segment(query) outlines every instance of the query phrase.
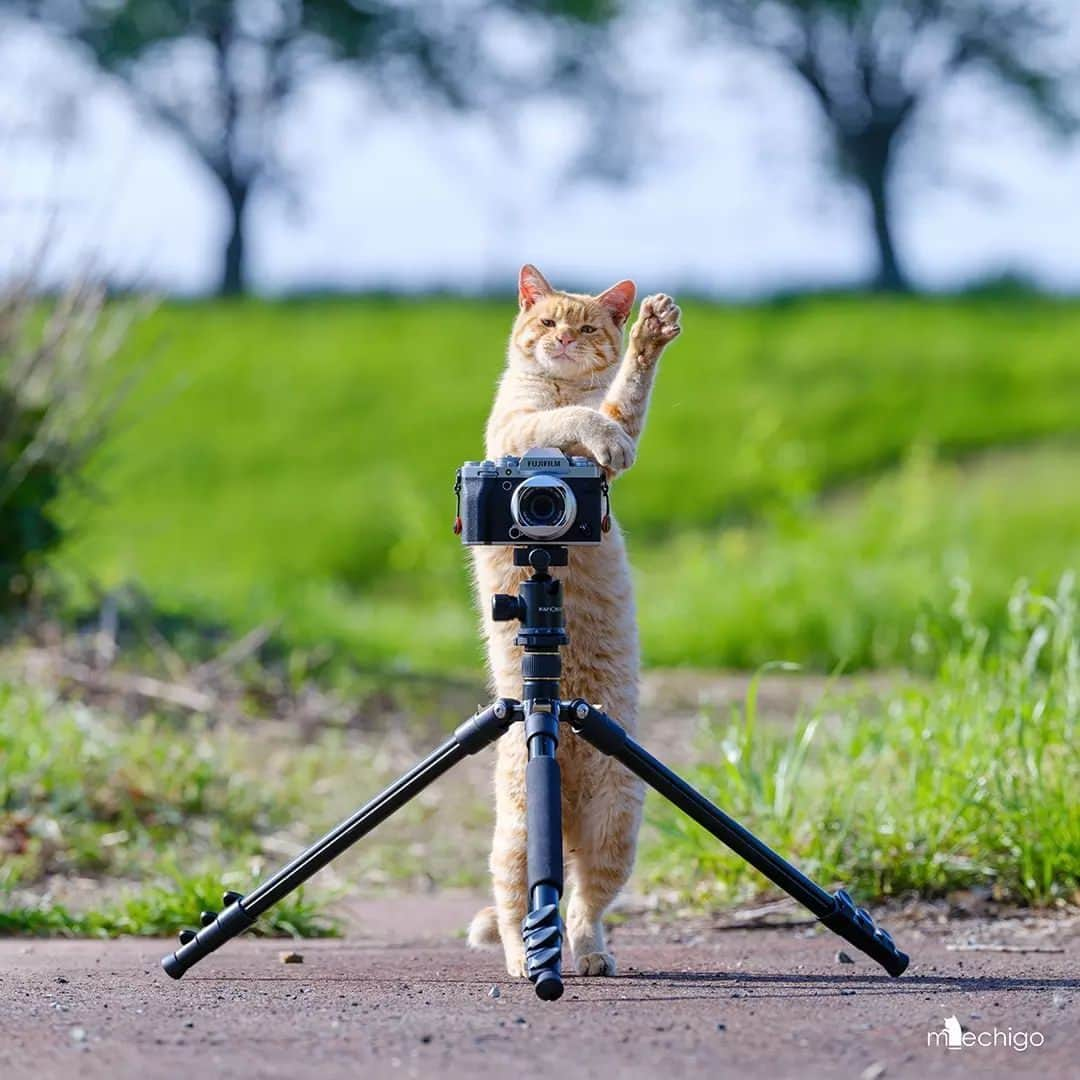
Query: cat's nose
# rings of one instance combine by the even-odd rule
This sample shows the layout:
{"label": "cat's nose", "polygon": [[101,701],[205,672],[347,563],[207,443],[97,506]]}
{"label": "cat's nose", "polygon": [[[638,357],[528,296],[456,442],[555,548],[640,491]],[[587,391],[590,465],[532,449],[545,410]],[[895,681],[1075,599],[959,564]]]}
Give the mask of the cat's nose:
{"label": "cat's nose", "polygon": [[564,331],[559,333],[557,336],[557,341],[565,347],[573,343],[575,337],[569,332]]}

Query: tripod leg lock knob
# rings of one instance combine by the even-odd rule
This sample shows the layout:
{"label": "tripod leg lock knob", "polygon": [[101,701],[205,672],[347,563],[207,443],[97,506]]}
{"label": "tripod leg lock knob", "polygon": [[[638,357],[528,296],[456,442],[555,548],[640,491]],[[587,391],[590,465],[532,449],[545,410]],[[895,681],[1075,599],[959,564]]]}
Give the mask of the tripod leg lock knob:
{"label": "tripod leg lock knob", "polygon": [[547,1000],[552,1000],[562,993],[561,970],[561,959],[563,939],[563,927],[558,905],[553,903],[544,905],[528,913],[522,924],[524,942],[526,950],[525,974],[536,988],[537,994]]}
{"label": "tripod leg lock knob", "polygon": [[453,734],[454,740],[469,754],[476,753],[498,739],[516,719],[521,719],[521,710],[520,703],[514,699],[500,698],[457,727]]}
{"label": "tripod leg lock knob", "polygon": [[562,704],[562,718],[569,722],[573,731],[584,738],[604,754],[617,757],[627,741],[627,734],[624,728],[605,713],[582,699],[576,699]]}
{"label": "tripod leg lock knob", "polygon": [[910,962],[908,955],[899,950],[886,930],[877,926],[868,911],[857,906],[846,891],[839,890],[833,895],[834,905],[833,911],[821,917],[820,921],[829,929],[843,938],[877,962],[893,977],[898,977],[906,970]]}

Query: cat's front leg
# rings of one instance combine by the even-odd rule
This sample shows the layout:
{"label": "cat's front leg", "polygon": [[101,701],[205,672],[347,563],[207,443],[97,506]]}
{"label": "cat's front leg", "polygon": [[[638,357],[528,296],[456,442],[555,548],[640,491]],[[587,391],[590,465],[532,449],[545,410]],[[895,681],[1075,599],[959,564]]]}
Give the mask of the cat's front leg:
{"label": "cat's front leg", "polygon": [[681,311],[670,296],[662,293],[647,298],[643,301],[636,321],[630,332],[630,346],[629,353],[638,364],[655,364],[666,346],[681,333]]}
{"label": "cat's front leg", "polygon": [[671,297],[663,293],[645,298],[629,335],[629,345],[618,372],[601,406],[601,411],[619,424],[636,443],[642,431],[658,362],[665,348],[681,333],[680,310]]}
{"label": "cat's front leg", "polygon": [[621,425],[598,410],[584,406],[567,406],[551,410],[512,413],[500,420],[499,426],[489,426],[488,437],[489,453],[495,456],[504,453],[521,454],[537,446],[552,446],[568,454],[582,454],[594,460],[611,474],[623,471],[634,462],[635,443]]}
{"label": "cat's front leg", "polygon": [[610,476],[628,469],[635,461],[636,447],[633,439],[617,422],[596,410],[586,409],[587,416],[580,428],[572,432],[566,451],[571,454],[582,453],[596,461]]}

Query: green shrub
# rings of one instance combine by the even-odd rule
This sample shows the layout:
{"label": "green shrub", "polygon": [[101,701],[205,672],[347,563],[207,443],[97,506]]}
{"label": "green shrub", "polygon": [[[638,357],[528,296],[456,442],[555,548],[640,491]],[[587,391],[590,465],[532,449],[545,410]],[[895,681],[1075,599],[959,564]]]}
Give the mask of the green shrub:
{"label": "green shrub", "polygon": [[79,285],[50,306],[38,301],[28,287],[21,285],[0,296],[0,612],[25,604],[46,556],[64,538],[55,507],[63,486],[73,480],[103,437],[117,396],[99,372],[123,340],[129,310],[118,307],[105,314],[103,290]]}
{"label": "green shrub", "polygon": [[54,462],[46,460],[30,463],[36,432],[43,424],[45,409],[21,404],[7,388],[0,386],[0,608],[16,603],[28,593],[32,575],[39,567],[43,556],[58,543],[62,533],[50,515],[51,506],[59,491],[59,470]]}

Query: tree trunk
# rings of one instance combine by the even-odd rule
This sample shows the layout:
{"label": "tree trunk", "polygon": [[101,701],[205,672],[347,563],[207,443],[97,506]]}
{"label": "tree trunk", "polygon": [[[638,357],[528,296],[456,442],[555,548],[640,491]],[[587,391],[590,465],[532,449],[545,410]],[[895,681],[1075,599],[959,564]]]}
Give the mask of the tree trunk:
{"label": "tree trunk", "polygon": [[875,241],[878,253],[878,268],[874,283],[875,290],[885,292],[910,292],[910,284],[900,262],[895,246],[892,229],[892,206],[888,184],[889,160],[877,162],[878,167],[869,170],[860,177],[871,206]]}
{"label": "tree trunk", "polygon": [[243,294],[246,290],[245,240],[246,236],[246,209],[250,188],[248,182],[224,176],[223,181],[230,211],[229,234],[223,255],[222,270],[218,292],[219,296],[235,296]]}

